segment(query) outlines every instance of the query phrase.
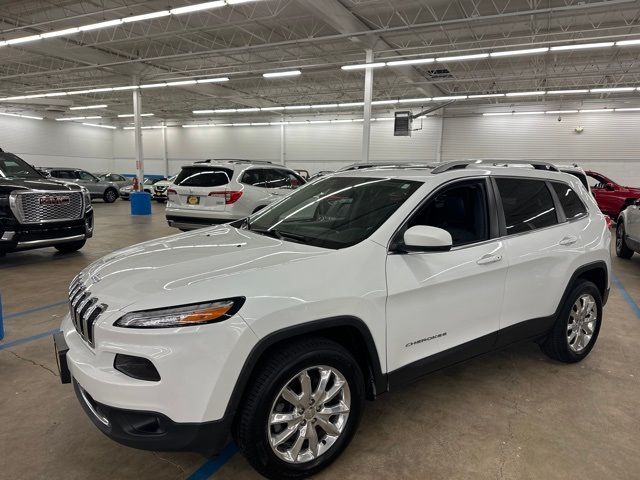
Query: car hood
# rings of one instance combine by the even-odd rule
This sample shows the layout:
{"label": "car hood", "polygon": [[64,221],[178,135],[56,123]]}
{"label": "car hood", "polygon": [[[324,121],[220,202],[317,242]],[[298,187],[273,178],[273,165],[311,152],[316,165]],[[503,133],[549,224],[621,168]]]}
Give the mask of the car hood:
{"label": "car hood", "polygon": [[90,265],[81,275],[86,287],[102,301],[108,304],[111,310],[124,308],[135,303],[137,309],[156,308],[168,305],[195,303],[207,299],[242,295],[251,280],[251,272],[273,268],[331,253],[331,250],[283,241],[226,225],[222,225],[167,237],[133,246],[113,253]]}
{"label": "car hood", "polygon": [[5,178],[0,178],[0,194],[5,194],[17,190],[30,190],[53,191],[74,191],[81,188],[74,184],[67,184],[49,179],[42,178],[42,179],[35,178],[31,179],[16,178],[12,177]]}

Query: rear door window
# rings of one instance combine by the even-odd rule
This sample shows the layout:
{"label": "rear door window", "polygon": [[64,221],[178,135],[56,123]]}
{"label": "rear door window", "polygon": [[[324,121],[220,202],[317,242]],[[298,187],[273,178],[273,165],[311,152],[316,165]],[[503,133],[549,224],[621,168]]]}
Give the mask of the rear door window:
{"label": "rear door window", "polygon": [[541,180],[508,178],[495,178],[498,188],[503,208],[507,235],[515,234],[552,226],[558,223],[558,219],[554,201],[545,181]]}
{"label": "rear door window", "polygon": [[180,186],[197,187],[214,187],[223,186],[228,184],[233,174],[232,170],[224,168],[198,167],[184,167],[175,180],[175,184]]}
{"label": "rear door window", "polygon": [[266,178],[266,188],[283,188],[289,186],[289,179],[286,171],[275,169],[264,169],[265,174]]}
{"label": "rear door window", "polygon": [[568,185],[556,182],[552,182],[553,189],[557,195],[566,217],[569,220],[585,215],[587,212],[586,208],[575,191]]}
{"label": "rear door window", "polygon": [[243,175],[242,179],[242,183],[257,187],[264,188],[265,186],[265,182],[266,178],[264,174],[264,169],[251,169],[246,171]]}

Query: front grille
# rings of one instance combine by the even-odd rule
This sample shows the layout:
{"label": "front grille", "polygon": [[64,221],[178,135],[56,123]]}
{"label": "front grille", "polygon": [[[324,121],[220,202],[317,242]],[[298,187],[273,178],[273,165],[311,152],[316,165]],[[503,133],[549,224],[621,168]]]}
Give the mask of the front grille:
{"label": "front grille", "polygon": [[102,313],[107,310],[107,305],[101,303],[87,291],[82,281],[81,274],[72,281],[69,291],[70,315],[75,328],[77,332],[91,347],[95,347],[94,330],[94,325]]}
{"label": "front grille", "polygon": [[14,192],[10,197],[10,206],[17,220],[22,224],[43,223],[76,220],[81,219],[83,215],[83,194],[79,191],[44,191],[40,192],[27,191],[23,192]]}

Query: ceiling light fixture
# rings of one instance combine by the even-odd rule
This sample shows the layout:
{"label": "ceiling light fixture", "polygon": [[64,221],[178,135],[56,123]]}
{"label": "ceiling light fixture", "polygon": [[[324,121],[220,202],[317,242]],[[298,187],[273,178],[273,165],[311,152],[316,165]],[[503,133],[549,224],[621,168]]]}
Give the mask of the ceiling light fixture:
{"label": "ceiling light fixture", "polygon": [[530,91],[528,92],[511,92],[504,94],[508,97],[533,96],[542,95],[546,94],[546,92],[544,91]]}
{"label": "ceiling light fixture", "polygon": [[101,104],[99,105],[94,105],[78,106],[70,107],[69,110],[79,110],[98,109],[106,108],[109,106],[105,104]]}
{"label": "ceiling light fixture", "polygon": [[5,116],[15,117],[28,119],[39,120],[43,120],[43,117],[33,116],[30,115],[16,114],[4,112],[0,112],[0,115]]}
{"label": "ceiling light fixture", "polygon": [[[131,118],[135,116],[135,114],[118,114],[117,117],[120,118]],[[143,113],[139,115],[142,117],[148,117],[153,116],[156,114],[152,113]]]}
{"label": "ceiling light fixture", "polygon": [[502,57],[511,56],[526,55],[530,55],[542,53],[545,53],[549,51],[549,47],[544,47],[540,48],[534,48],[517,50],[501,51],[489,53],[491,57]]}
{"label": "ceiling light fixture", "polygon": [[297,76],[301,75],[302,72],[299,70],[292,70],[290,71],[274,72],[264,73],[263,76],[265,78],[269,78],[290,77]]}
{"label": "ceiling light fixture", "polygon": [[340,68],[343,70],[347,70],[345,71],[354,70],[358,70],[370,68],[380,68],[386,66],[386,62],[378,62],[374,63],[359,64],[349,65],[345,65]]}
{"label": "ceiling light fixture", "polygon": [[54,119],[57,121],[61,121],[59,122],[66,121],[76,121],[81,120],[96,119],[100,119],[103,117],[101,116],[82,116],[78,117],[66,117]]}
{"label": "ceiling light fixture", "polygon": [[219,8],[225,6],[226,2],[222,0],[216,0],[218,1],[213,1],[181,7],[171,9],[169,13],[173,15],[177,15],[210,9]]}
{"label": "ceiling light fixture", "polygon": [[601,93],[622,92],[627,92],[636,90],[636,87],[607,87],[605,88],[598,88],[590,89],[590,93]]}
{"label": "ceiling light fixture", "polygon": [[551,51],[564,51],[571,50],[588,49],[603,48],[610,47],[614,46],[615,42],[601,42],[597,43],[577,44],[554,46],[550,47]]}
{"label": "ceiling light fixture", "polygon": [[90,123],[82,123],[82,125],[94,127],[104,128],[108,129],[112,129],[114,130],[118,128],[114,126],[96,124]]}
{"label": "ceiling light fixture", "polygon": [[472,60],[483,59],[489,57],[489,53],[482,53],[478,54],[460,55],[455,56],[441,57],[436,58],[436,61],[443,63],[455,61]]}
{"label": "ceiling light fixture", "polygon": [[402,60],[387,62],[386,65],[390,67],[401,66],[411,65],[415,65],[431,63],[435,62],[435,58],[425,58],[421,59],[410,59]]}
{"label": "ceiling light fixture", "polygon": [[555,95],[562,94],[572,94],[585,93],[589,93],[589,89],[576,89],[572,90],[557,90],[547,91],[547,94]]}

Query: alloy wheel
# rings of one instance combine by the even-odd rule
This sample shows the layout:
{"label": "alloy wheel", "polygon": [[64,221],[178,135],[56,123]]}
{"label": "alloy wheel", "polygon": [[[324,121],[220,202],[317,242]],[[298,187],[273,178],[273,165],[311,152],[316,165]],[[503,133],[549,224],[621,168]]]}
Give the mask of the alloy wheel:
{"label": "alloy wheel", "polygon": [[618,253],[621,251],[623,245],[624,239],[624,226],[621,222],[617,227],[616,232],[616,249]]}
{"label": "alloy wheel", "polygon": [[598,311],[596,302],[593,296],[589,294],[582,294],[575,302],[571,309],[569,319],[567,326],[567,339],[569,347],[574,353],[582,353],[589,344],[594,334],[596,328],[598,317]]}
{"label": "alloy wheel", "polygon": [[313,366],[303,370],[290,379],[277,395],[270,412],[267,426],[269,443],[276,456],[288,463],[299,464],[311,461],[326,453],[342,435],[347,424],[351,406],[351,395],[348,383],[345,378],[336,368],[327,366]]}

